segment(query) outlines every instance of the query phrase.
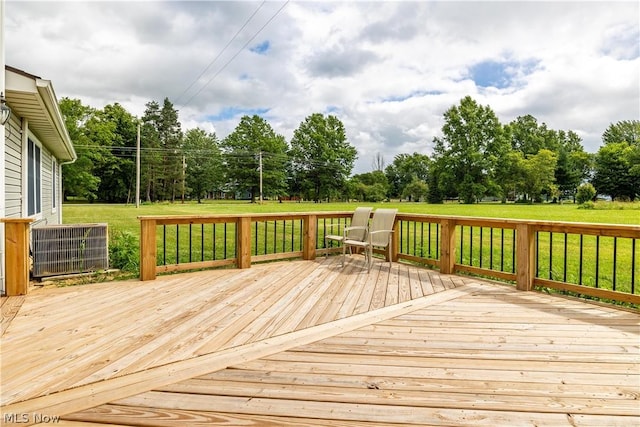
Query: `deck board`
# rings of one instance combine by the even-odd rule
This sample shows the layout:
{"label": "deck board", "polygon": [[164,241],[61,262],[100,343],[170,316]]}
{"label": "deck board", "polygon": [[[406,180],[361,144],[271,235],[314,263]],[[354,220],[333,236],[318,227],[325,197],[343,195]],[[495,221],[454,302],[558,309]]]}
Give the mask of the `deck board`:
{"label": "deck board", "polygon": [[16,296],[11,298],[7,297],[0,297],[0,308],[1,312],[0,325],[0,336],[4,335],[5,331],[8,327],[17,314],[21,307],[24,302],[25,296]]}
{"label": "deck board", "polygon": [[364,425],[368,423],[418,425],[640,425],[640,317],[638,313],[557,296],[517,291],[513,288],[463,276],[442,276],[436,271],[378,260],[368,273],[360,255],[352,255],[343,269],[339,264],[340,257],[261,264],[245,270],[219,270],[159,277],[155,282],[127,282],[38,291],[26,296],[2,336],[2,411],[60,414],[69,426],[96,423],[120,425]]}

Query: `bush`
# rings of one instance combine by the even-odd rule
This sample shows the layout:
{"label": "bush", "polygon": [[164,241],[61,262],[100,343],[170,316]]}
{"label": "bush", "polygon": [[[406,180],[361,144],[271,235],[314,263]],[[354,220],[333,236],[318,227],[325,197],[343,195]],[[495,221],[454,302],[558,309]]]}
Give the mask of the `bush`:
{"label": "bush", "polygon": [[110,240],[109,249],[110,266],[122,270],[120,271],[135,272],[139,270],[139,245],[136,236],[129,232],[118,232],[114,234]]}
{"label": "bush", "polygon": [[578,207],[578,209],[586,209],[591,210],[596,208],[596,206],[595,202],[591,201],[587,201],[583,203],[581,203]]}
{"label": "bush", "polygon": [[576,200],[578,204],[583,204],[590,201],[594,199],[596,195],[596,191],[593,185],[589,183],[585,183],[578,187],[576,196]]}

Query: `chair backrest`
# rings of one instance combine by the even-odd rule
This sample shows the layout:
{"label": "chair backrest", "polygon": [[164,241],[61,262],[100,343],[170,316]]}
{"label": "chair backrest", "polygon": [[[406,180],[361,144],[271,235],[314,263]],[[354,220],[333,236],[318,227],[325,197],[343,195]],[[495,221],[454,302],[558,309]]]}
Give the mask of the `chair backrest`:
{"label": "chair backrest", "polygon": [[[393,230],[397,209],[376,209],[373,215],[370,231],[389,230]],[[379,247],[384,247],[388,246],[390,239],[390,233],[373,233],[371,236],[371,245]]]}
{"label": "chair backrest", "polygon": [[364,241],[367,231],[366,226],[367,228],[372,208],[370,207],[360,207],[356,208],[351,220],[350,226],[355,227],[366,227],[362,229],[349,230],[347,234],[347,239],[353,240]]}

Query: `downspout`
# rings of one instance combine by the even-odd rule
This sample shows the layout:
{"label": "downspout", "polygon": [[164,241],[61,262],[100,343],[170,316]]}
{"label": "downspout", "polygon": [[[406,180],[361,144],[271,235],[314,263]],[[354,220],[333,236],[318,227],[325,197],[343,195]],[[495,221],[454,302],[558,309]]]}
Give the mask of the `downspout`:
{"label": "downspout", "polygon": [[63,180],[62,167],[64,165],[70,164],[74,163],[77,159],[77,157],[69,161],[63,162],[58,164],[58,170],[59,168],[58,175],[59,179],[58,180],[58,187],[59,187],[57,192],[59,200],[58,201],[58,223],[61,224],[63,223],[62,212],[63,203],[64,199],[62,180]]}

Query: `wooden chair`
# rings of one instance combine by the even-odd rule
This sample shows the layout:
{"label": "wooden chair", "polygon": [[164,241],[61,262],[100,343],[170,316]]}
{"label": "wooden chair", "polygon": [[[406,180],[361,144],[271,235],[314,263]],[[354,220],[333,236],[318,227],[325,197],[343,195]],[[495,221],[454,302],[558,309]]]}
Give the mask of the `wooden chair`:
{"label": "wooden chair", "polygon": [[343,257],[346,247],[354,247],[363,248],[365,252],[365,259],[367,263],[368,270],[370,271],[372,264],[373,247],[384,248],[391,265],[392,260],[391,255],[391,241],[395,219],[397,213],[397,209],[377,209],[374,213],[365,240],[343,239]]}
{"label": "wooden chair", "polygon": [[[345,226],[342,234],[330,234],[325,236],[325,241],[334,241],[342,244],[347,239],[351,241],[364,241],[368,227],[368,224],[372,209],[371,207],[359,207],[355,209],[349,226]],[[342,265],[344,265],[346,249],[343,244],[342,259]],[[341,226],[338,224],[333,224],[328,226],[328,228],[335,226]]]}

